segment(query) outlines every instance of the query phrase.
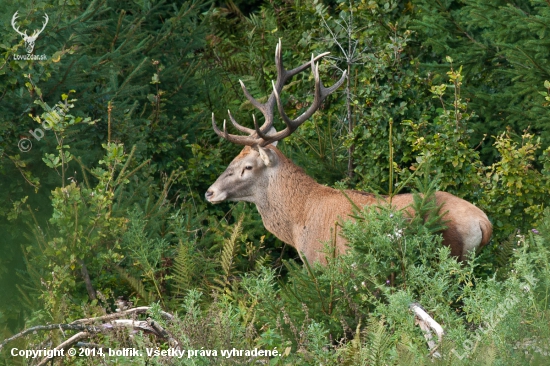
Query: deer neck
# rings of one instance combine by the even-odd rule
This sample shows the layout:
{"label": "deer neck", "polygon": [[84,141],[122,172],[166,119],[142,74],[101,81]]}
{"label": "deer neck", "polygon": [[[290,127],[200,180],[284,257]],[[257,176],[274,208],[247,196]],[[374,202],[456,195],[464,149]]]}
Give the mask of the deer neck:
{"label": "deer neck", "polygon": [[307,217],[306,212],[307,208],[312,204],[310,197],[315,196],[315,191],[322,187],[310,177],[301,169],[283,155],[278,165],[270,175],[267,181],[267,188],[262,192],[262,196],[255,202],[264,224],[267,230],[273,233],[276,237],[300,251],[300,241],[299,239]]}

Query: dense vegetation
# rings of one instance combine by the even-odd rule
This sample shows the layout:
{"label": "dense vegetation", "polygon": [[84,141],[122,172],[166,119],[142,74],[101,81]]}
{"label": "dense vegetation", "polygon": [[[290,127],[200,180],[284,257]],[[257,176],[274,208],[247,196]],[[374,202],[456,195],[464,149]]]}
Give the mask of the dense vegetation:
{"label": "dense vegetation", "polygon": [[[252,364],[257,360],[274,365],[387,365],[391,364],[500,365],[548,364],[550,351],[550,153],[550,3],[546,1],[441,0],[271,1],[36,1],[25,3],[0,0],[0,251],[0,342],[29,327],[51,324],[66,325],[77,319],[100,317],[128,307],[150,306],[148,314],[164,332],[89,331],[80,347],[167,349],[176,340],[184,350],[217,350],[217,355],[200,353],[190,358],[112,356],[105,359],[108,364],[162,365],[167,364]],[[356,211],[354,221],[343,223],[342,234],[351,242],[349,254],[329,260],[328,266],[301,262],[297,253],[266,231],[253,204],[207,204],[202,195],[240,149],[219,139],[211,129],[211,113],[226,119],[228,108],[240,123],[251,125],[252,106],[245,100],[238,82],[241,78],[254,96],[269,95],[276,72],[272,53],[281,38],[285,65],[297,65],[324,51],[332,53],[321,65],[322,79],[330,86],[346,69],[349,76],[344,86],[325,101],[322,110],[277,146],[320,183],[382,194],[421,192],[414,204],[418,215],[412,220],[386,206]],[[492,242],[466,263],[460,265],[441,244],[438,218],[428,198],[437,188],[474,202],[487,213],[494,226]],[[85,328],[59,326],[30,333],[0,346],[0,363],[13,366],[40,361],[10,356],[10,349],[52,349]],[[312,100],[312,77],[304,72],[289,82],[282,97],[288,115],[300,114]],[[418,303],[446,330],[441,342],[431,351],[408,306]],[[34,55],[46,55],[45,60],[25,61],[17,58],[27,53],[23,39],[11,28],[12,15],[18,10],[21,31],[39,29],[47,12],[49,21],[35,43]],[[221,350],[278,350],[279,357],[221,356]],[[99,364],[95,357],[63,357],[53,364]]]}

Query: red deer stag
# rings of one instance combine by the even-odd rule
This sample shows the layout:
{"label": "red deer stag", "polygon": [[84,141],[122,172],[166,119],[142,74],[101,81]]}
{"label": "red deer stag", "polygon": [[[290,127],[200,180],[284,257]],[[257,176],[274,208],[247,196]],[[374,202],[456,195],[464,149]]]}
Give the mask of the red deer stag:
{"label": "red deer stag", "polygon": [[[254,129],[245,127],[236,122],[229,111],[229,117],[235,128],[247,136],[228,134],[224,120],[223,131],[219,129],[212,114],[212,126],[217,135],[233,143],[246,146],[230,164],[226,170],[205,193],[206,200],[214,204],[227,200],[252,202],[256,205],[266,228],[278,238],[293,247],[311,263],[318,261],[326,263],[322,250],[323,242],[331,239],[331,230],[339,219],[345,219],[353,211],[349,200],[338,190],[318,184],[299,167],[281,153],[275,146],[278,141],[290,135],[320,107],[325,97],[340,87],[346,77],[346,71],[332,87],[325,88],[320,80],[317,60],[329,52],[314,57],[308,62],[292,70],[285,70],[282,61],[280,40],[275,52],[277,79],[273,86],[273,91],[265,103],[258,102],[248,91],[241,80],[240,84],[246,97],[254,107],[260,110],[266,119],[260,128],[254,118]],[[462,260],[468,252],[484,245],[489,241],[492,233],[492,226],[485,213],[471,203],[445,192],[436,192],[436,202],[442,205],[442,212],[446,212],[447,228],[443,233],[443,242],[451,248],[451,254]],[[280,97],[284,84],[293,76],[311,66],[315,81],[314,102],[301,116],[291,120],[284,111]],[[348,189],[345,194],[359,207],[380,203],[379,199],[372,195]],[[392,197],[392,205],[399,209],[407,208],[412,202],[412,194],[402,194]],[[273,124],[275,103],[286,128],[280,132],[274,131]],[[348,250],[344,237],[337,237],[336,248],[339,254]]]}

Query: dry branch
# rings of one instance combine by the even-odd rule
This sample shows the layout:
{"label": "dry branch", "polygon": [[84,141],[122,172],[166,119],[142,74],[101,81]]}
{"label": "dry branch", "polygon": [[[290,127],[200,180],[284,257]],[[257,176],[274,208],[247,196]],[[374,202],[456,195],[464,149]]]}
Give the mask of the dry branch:
{"label": "dry branch", "polygon": [[164,337],[163,338],[167,339],[170,345],[170,347],[174,348],[179,349],[179,342],[167,331],[159,324],[152,319],[151,318],[147,318],[147,322],[157,333],[162,335]]}
{"label": "dry branch", "polygon": [[[147,312],[151,308],[146,306],[139,307],[133,308],[116,313],[110,314],[103,316],[91,318],[85,318],[76,320],[69,324],[88,324],[100,321],[103,321],[120,318],[132,314],[142,314]],[[173,320],[173,315],[167,312],[161,311],[160,313],[165,319],[169,320]]]}
{"label": "dry branch", "polygon": [[[415,314],[415,324],[418,324],[424,333],[424,336],[428,344],[430,350],[430,354],[437,358],[441,358],[441,354],[437,350],[444,334],[443,328],[417,303],[412,303],[409,307],[411,311]],[[430,329],[433,329],[437,335],[438,339],[438,345],[433,340],[432,333]]]}
{"label": "dry branch", "polygon": [[77,324],[52,324],[48,325],[44,325],[36,326],[32,327],[20,332],[9,338],[8,338],[0,343],[0,350],[9,342],[16,339],[20,338],[32,333],[39,331],[45,331],[57,329],[62,330],[67,330],[88,331],[94,333],[98,331],[95,326],[88,326]]}
{"label": "dry branch", "polygon": [[[146,306],[129,309],[124,311],[97,317],[79,319],[67,324],[54,324],[35,326],[22,331],[7,339],[0,343],[0,350],[9,342],[14,340],[39,331],[60,330],[73,330],[79,332],[54,348],[57,349],[65,349],[78,342],[100,332],[108,332],[116,329],[127,328],[152,334],[161,339],[167,340],[172,348],[179,348],[179,343],[172,335],[156,322],[150,318],[146,320],[139,320],[135,319],[135,315],[146,313],[151,308]],[[162,311],[159,313],[166,319],[171,320],[175,317],[172,314]],[[46,357],[37,365],[44,365],[51,359]],[[134,319],[119,319],[132,315]]]}
{"label": "dry branch", "polygon": [[[68,339],[53,349],[56,350],[66,349],[68,348],[79,341],[80,340],[88,337],[90,333],[86,332],[79,332]],[[36,365],[38,366],[42,366],[52,360],[50,357],[45,357]]]}

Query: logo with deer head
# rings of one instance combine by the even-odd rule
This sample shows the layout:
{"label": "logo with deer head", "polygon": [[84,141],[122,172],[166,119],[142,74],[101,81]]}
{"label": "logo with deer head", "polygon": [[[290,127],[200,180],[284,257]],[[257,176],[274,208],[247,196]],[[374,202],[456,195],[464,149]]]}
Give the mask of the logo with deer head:
{"label": "logo with deer head", "polygon": [[27,29],[23,32],[20,31],[18,26],[16,26],[16,21],[18,17],[18,11],[16,11],[12,18],[11,23],[12,27],[18,34],[22,36],[24,40],[27,53],[32,53],[35,45],[36,40],[41,33],[45,28],[47,24],[49,19],[47,14],[43,15],[45,20],[41,29],[39,30],[34,30],[31,36],[27,35]]}

